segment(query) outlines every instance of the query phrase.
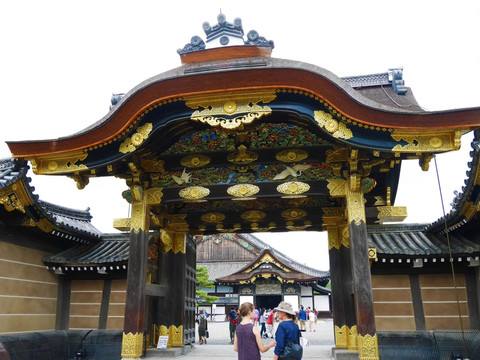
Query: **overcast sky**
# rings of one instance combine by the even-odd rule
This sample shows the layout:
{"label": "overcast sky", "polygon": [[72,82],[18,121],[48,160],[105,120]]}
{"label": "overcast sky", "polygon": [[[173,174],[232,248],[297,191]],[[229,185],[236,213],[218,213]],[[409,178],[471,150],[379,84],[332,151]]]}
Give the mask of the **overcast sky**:
{"label": "overcast sky", "polygon": [[[477,39],[480,32],[480,1],[411,1],[214,1],[32,1],[4,1],[0,3],[1,60],[0,73],[0,104],[1,128],[0,158],[11,156],[4,140],[30,140],[51,139],[72,134],[96,122],[108,112],[112,93],[128,91],[146,79],[180,65],[177,49],[183,47],[194,34],[206,38],[201,25],[205,21],[215,24],[220,9],[231,23],[236,16],[242,19],[245,33],[255,28],[261,36],[276,43],[272,56],[311,63],[327,69],[339,76],[349,76],[384,72],[393,67],[403,67],[405,85],[412,88],[419,103],[429,111],[480,106],[479,86],[480,82],[480,51]],[[73,180],[61,177],[31,176],[40,199],[81,210],[90,206],[94,225],[104,232],[111,232],[113,218],[128,217],[128,206],[120,196],[126,185],[118,179],[93,179],[84,190],[78,191]],[[417,161],[403,163],[398,195],[395,205],[408,207],[409,216],[405,222],[432,222],[442,215],[441,206],[433,161],[428,172],[421,172]],[[267,242],[296,260],[318,269],[328,269],[326,234],[291,233],[284,236],[277,235]],[[471,136],[465,136],[460,151],[437,157],[447,212],[455,190],[460,190],[466,175]]]}

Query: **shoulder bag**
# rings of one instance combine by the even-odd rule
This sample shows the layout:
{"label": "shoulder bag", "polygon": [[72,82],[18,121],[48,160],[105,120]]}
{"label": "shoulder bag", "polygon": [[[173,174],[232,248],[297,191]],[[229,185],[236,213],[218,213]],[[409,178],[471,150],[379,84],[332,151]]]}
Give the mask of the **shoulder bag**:
{"label": "shoulder bag", "polygon": [[[288,341],[280,355],[280,359],[301,359],[301,358],[303,354],[303,349],[301,345],[299,344],[293,343],[293,341]],[[298,329],[297,340],[299,343],[300,332]]]}

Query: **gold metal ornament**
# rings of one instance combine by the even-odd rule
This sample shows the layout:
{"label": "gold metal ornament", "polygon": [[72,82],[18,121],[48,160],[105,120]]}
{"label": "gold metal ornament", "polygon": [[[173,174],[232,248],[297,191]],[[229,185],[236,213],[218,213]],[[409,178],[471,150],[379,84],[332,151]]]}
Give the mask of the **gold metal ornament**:
{"label": "gold metal ornament", "polygon": [[329,188],[330,196],[335,197],[344,197],[346,194],[346,190],[345,188],[346,184],[346,180],[344,179],[327,179],[328,184],[327,185],[328,190]]}
{"label": "gold metal ornament", "polygon": [[241,92],[192,96],[185,99],[186,105],[192,109],[198,109],[191,116],[192,120],[201,122],[209,125],[213,127],[220,126],[226,129],[235,129],[245,125],[251,124],[253,121],[271,113],[272,111],[270,107],[257,105],[260,103],[267,104],[276,98],[275,90],[260,90],[255,92]]}
{"label": "gold metal ornament", "polygon": [[368,334],[364,336],[359,335],[357,336],[358,344],[359,360],[379,360],[378,342],[377,335],[372,335]]}
{"label": "gold metal ornament", "polygon": [[280,152],[275,155],[276,159],[280,161],[289,163],[292,162],[298,162],[308,158],[308,152],[303,150],[295,149],[290,149],[288,150],[284,150]]}
{"label": "gold metal ornament", "polygon": [[355,325],[351,327],[347,327],[348,333],[348,339],[347,348],[350,350],[357,350],[358,348],[358,341],[357,336],[358,332],[357,329],[357,325]]}
{"label": "gold metal ornament", "polygon": [[81,164],[77,163],[83,161],[88,157],[88,153],[81,151],[77,151],[75,152],[52,156],[41,158],[43,157],[37,157],[29,159],[32,165],[32,169],[35,174],[61,174],[72,173],[84,170],[88,170],[88,166]]}
{"label": "gold metal ornament", "polygon": [[193,187],[188,187],[183,189],[179,191],[179,196],[185,199],[192,200],[196,200],[201,199],[208,196],[210,194],[210,190],[208,188],[197,186],[191,186]]}
{"label": "gold metal ornament", "polygon": [[204,166],[210,163],[212,159],[208,156],[201,154],[196,154],[198,155],[193,155],[187,156],[183,158],[180,160],[180,164],[185,167],[191,168],[195,168]]}
{"label": "gold metal ornament", "polygon": [[241,218],[244,220],[252,222],[260,221],[266,217],[266,213],[262,211],[254,210],[250,211],[248,211],[241,214]]}
{"label": "gold metal ornament", "polygon": [[119,148],[119,152],[126,154],[135,151],[137,147],[141,145],[148,137],[153,128],[152,123],[146,123],[146,124],[138,128],[136,133],[132,135],[132,136],[128,138],[121,144]]}
{"label": "gold metal ornament", "polygon": [[378,218],[380,223],[387,222],[400,222],[404,220],[407,216],[407,209],[406,207],[396,206],[378,206],[377,208],[379,211]]}
{"label": "gold metal ornament", "polygon": [[142,354],[143,350],[143,333],[138,333],[132,334],[131,332],[127,334],[123,333],[122,342],[122,347],[121,354],[122,358],[133,359],[140,358]]}
{"label": "gold metal ornament", "polygon": [[217,224],[222,223],[225,219],[226,218],[225,214],[217,212],[211,212],[213,213],[208,213],[201,216],[201,220],[206,223]]}
{"label": "gold metal ornament", "polygon": [[238,198],[245,198],[250,197],[256,194],[261,190],[258,186],[250,184],[238,184],[233,186],[232,186],[227,189],[227,193],[232,196],[234,196]]}
{"label": "gold metal ornament", "polygon": [[227,160],[230,162],[237,164],[243,164],[250,163],[257,160],[258,158],[258,154],[252,151],[248,151],[246,146],[244,145],[240,145],[237,152],[232,153],[227,156]]}
{"label": "gold metal ornament", "polygon": [[307,211],[306,211],[302,209],[289,209],[282,212],[281,215],[285,220],[298,220],[303,218],[308,215]]}
{"label": "gold metal ornament", "polygon": [[452,130],[424,133],[420,133],[414,130],[410,131],[400,130],[396,130],[391,133],[392,138],[397,142],[407,143],[406,145],[398,144],[393,147],[391,151],[398,152],[412,152],[416,153],[427,152],[441,152],[455,150],[459,150],[461,143],[461,131],[457,130]]}
{"label": "gold metal ornament", "polygon": [[295,181],[291,182],[289,182],[283,183],[277,186],[276,190],[280,193],[288,195],[297,195],[302,194],[310,190],[310,185],[306,183]]}
{"label": "gold metal ornament", "polygon": [[347,326],[343,325],[341,328],[336,325],[335,326],[335,346],[338,348],[347,348]]}
{"label": "gold metal ornament", "polygon": [[326,112],[322,111],[314,111],[314,117],[316,122],[323,128],[327,131],[332,134],[333,137],[343,139],[349,139],[353,137],[353,134],[351,130],[347,128],[345,124],[334,119],[332,115]]}

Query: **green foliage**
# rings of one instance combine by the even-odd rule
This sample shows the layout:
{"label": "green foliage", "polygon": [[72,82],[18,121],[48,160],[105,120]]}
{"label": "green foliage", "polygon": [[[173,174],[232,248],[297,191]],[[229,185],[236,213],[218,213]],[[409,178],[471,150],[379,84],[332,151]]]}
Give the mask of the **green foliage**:
{"label": "green foliage", "polygon": [[196,298],[197,306],[200,304],[204,304],[208,305],[214,303],[219,297],[209,295],[204,291],[199,289],[207,289],[214,288],[214,282],[208,280],[209,278],[208,269],[203,266],[198,266],[196,270]]}

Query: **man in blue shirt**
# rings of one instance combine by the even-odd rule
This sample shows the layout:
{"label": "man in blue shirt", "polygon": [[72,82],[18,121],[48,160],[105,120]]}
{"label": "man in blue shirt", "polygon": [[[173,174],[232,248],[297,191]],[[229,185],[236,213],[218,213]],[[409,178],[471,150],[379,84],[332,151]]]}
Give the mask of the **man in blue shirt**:
{"label": "man in blue shirt", "polygon": [[301,305],[298,315],[298,318],[300,326],[300,331],[306,331],[306,324],[307,314],[305,310],[304,309],[303,305]]}

